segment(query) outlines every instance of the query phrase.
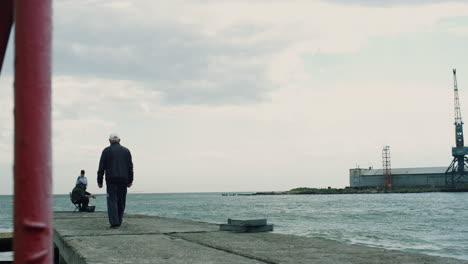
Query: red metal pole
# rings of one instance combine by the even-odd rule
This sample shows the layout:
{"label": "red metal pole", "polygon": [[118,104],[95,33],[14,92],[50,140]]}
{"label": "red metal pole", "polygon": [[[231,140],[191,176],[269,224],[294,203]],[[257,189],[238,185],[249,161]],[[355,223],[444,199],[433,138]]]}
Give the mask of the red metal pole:
{"label": "red metal pole", "polygon": [[15,90],[14,94],[15,100],[15,128],[14,173],[15,177],[14,192],[14,255],[15,263],[52,263],[53,259],[52,232],[52,201],[51,192],[52,188],[51,133],[51,47],[52,25],[52,0],[15,0]]}
{"label": "red metal pole", "polygon": [[3,62],[6,51],[10,33],[12,27],[13,21],[13,0],[1,0],[0,3],[0,72],[1,74]]}

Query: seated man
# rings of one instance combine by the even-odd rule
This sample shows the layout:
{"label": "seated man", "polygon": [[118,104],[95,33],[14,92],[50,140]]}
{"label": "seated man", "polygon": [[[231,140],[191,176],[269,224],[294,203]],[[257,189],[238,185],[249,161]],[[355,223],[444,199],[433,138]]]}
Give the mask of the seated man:
{"label": "seated man", "polygon": [[72,191],[72,199],[73,203],[78,204],[79,204],[80,211],[88,211],[88,208],[89,198],[94,198],[95,196],[86,191],[86,185],[79,183],[80,184],[76,184],[75,188]]}

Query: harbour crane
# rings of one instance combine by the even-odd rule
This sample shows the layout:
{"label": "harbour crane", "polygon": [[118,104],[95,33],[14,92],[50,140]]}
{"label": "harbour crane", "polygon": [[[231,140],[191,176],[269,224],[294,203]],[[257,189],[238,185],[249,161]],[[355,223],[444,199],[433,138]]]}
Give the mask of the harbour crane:
{"label": "harbour crane", "polygon": [[445,182],[447,186],[454,186],[464,184],[468,184],[468,147],[464,147],[463,124],[464,124],[462,120],[459,100],[457,82],[456,73],[456,69],[453,69],[454,87],[454,99],[455,121],[454,123],[455,127],[455,132],[456,146],[452,148],[452,153],[453,159],[451,163],[447,169],[445,173]]}

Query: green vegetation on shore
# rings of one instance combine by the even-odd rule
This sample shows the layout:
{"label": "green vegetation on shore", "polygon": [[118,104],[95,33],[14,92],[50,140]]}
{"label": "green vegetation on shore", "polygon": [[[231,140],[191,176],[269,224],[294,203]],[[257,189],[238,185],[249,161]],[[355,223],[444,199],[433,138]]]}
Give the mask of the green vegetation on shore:
{"label": "green vegetation on shore", "polygon": [[253,195],[288,195],[311,194],[361,194],[384,193],[411,193],[434,192],[468,192],[468,185],[463,186],[459,186],[452,188],[419,187],[395,188],[390,188],[388,189],[381,187],[353,188],[354,187],[338,188],[315,188],[301,187],[292,189],[288,191],[278,192],[258,192]]}

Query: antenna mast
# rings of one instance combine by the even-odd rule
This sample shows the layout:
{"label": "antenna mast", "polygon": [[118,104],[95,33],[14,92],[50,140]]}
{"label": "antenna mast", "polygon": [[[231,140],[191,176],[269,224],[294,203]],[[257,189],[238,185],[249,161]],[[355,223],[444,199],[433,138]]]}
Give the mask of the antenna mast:
{"label": "antenna mast", "polygon": [[384,180],[384,187],[387,188],[391,188],[392,186],[392,182],[391,165],[390,146],[385,146],[382,151],[383,170]]}

